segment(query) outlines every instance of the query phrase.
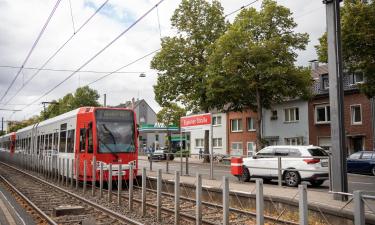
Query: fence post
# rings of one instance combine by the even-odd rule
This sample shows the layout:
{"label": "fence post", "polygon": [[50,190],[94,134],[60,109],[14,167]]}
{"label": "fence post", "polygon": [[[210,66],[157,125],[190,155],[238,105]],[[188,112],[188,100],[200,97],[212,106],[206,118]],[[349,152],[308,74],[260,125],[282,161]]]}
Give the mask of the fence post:
{"label": "fence post", "polygon": [[133,207],[133,183],[134,179],[133,166],[132,164],[129,164],[129,211],[132,211]]}
{"label": "fence post", "polygon": [[75,160],[76,168],[76,190],[78,190],[79,184],[79,179],[80,167],[79,169],[80,165],[80,162],[78,156]]}
{"label": "fence post", "polygon": [[149,157],[150,157],[149,160],[150,167],[150,171],[152,171],[152,152]]}
{"label": "fence post", "polygon": [[100,165],[100,169],[99,180],[100,178],[99,183],[100,181],[99,197],[102,198],[103,196],[103,164],[101,161]]}
{"label": "fence post", "polygon": [[166,163],[166,172],[168,175],[169,171],[169,161],[167,158]]}
{"label": "fence post", "polygon": [[264,223],[264,205],[263,188],[263,180],[261,179],[257,179],[256,182],[256,224],[259,225],[263,225]]}
{"label": "fence post", "polygon": [[189,175],[189,169],[188,160],[188,156],[187,154],[185,159],[187,159],[185,161],[186,165],[185,168],[186,166],[185,170],[186,169],[185,173],[186,171],[186,175]]}
{"label": "fence post", "polygon": [[280,186],[281,188],[282,184],[282,171],[281,167],[282,169],[282,163],[280,155],[278,158],[278,186]]}
{"label": "fence post", "polygon": [[196,225],[201,225],[202,223],[202,199],[201,201],[202,193],[202,178],[201,174],[197,173],[196,176],[197,183],[196,188]]}
{"label": "fence post", "polygon": [[69,158],[67,158],[66,161],[66,187],[68,187],[69,183]]}
{"label": "fence post", "polygon": [[93,156],[92,165],[92,180],[91,185],[92,183],[92,196],[95,196],[96,184],[96,170],[97,172],[96,168],[97,170],[96,161],[96,156]]}
{"label": "fence post", "polygon": [[121,199],[122,183],[122,166],[120,163],[118,166],[118,178],[117,176],[118,181],[117,190],[118,190],[117,197],[117,203],[120,207],[121,203]]}
{"label": "fence post", "polygon": [[61,185],[64,186],[65,176],[65,158],[62,158],[62,172],[61,170],[62,174],[61,181]]}
{"label": "fence post", "polygon": [[146,214],[146,168],[142,168],[142,216],[144,217]]}
{"label": "fence post", "polygon": [[300,225],[308,225],[308,210],[307,193],[307,187],[304,183],[304,185],[299,185],[299,217]]}
{"label": "fence post", "polygon": [[158,169],[157,178],[157,222],[161,222],[161,210],[162,204],[161,199],[162,183],[162,170],[160,169]]}
{"label": "fence post", "polygon": [[83,193],[86,193],[87,177],[87,160],[84,160],[83,176]]}
{"label": "fence post", "polygon": [[180,218],[179,220],[180,202],[180,175],[179,171],[175,171],[175,182],[174,186],[175,204],[174,206],[175,210],[175,225],[178,225]]}
{"label": "fence post", "polygon": [[111,202],[112,200],[112,165],[110,162],[109,166],[108,177],[107,183],[108,181],[108,202]]}
{"label": "fence post", "polygon": [[61,171],[61,158],[58,158],[58,169],[57,174],[58,184],[60,184],[60,179],[61,181],[60,177],[61,179],[60,175]]}
{"label": "fence post", "polygon": [[358,190],[353,192],[354,202],[354,224],[357,225],[361,225],[365,224],[365,220],[364,203],[362,199],[362,191],[361,191]]}
{"label": "fence post", "polygon": [[223,195],[223,225],[229,225],[229,184],[228,177],[224,176],[223,177],[223,191],[222,189]]}

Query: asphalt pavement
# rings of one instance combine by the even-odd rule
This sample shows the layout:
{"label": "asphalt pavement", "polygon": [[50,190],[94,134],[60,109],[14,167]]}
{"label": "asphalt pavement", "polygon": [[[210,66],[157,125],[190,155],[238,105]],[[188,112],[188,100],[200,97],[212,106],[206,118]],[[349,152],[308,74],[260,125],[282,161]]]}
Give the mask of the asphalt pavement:
{"label": "asphalt pavement", "polygon": [[[363,190],[363,191],[375,193],[375,176],[371,176],[354,174],[348,174],[348,190],[351,194],[355,190]],[[203,175],[201,177],[208,179],[210,172],[210,164],[197,162],[189,162],[188,169],[188,176],[194,176],[198,172]],[[223,176],[227,176],[231,182],[239,182],[237,178],[232,175],[230,171],[230,166],[222,165],[214,164],[214,180],[221,180]],[[168,170],[172,175],[176,171],[181,171],[181,165],[178,158],[173,161],[168,161]],[[167,169],[167,161],[153,161],[152,166],[152,170],[162,169],[164,174]],[[138,164],[140,168],[145,167],[149,170],[150,166],[149,161],[144,157],[140,155]],[[307,181],[309,189],[319,190],[324,191],[328,191],[329,187],[329,183],[327,180],[322,186],[318,187],[311,187]],[[183,175],[186,175],[186,164],[183,160]],[[277,181],[271,181],[265,185],[277,185]]]}

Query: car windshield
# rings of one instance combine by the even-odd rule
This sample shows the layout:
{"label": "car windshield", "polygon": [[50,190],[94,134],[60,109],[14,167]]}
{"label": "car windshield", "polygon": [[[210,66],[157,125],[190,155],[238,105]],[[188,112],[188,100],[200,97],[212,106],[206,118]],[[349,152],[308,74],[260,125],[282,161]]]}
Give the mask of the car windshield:
{"label": "car windshield", "polygon": [[132,111],[124,110],[104,109],[100,109],[95,112],[96,119],[96,123],[98,139],[98,153],[112,153],[131,152],[135,152],[134,133],[134,116]]}
{"label": "car windshield", "polygon": [[313,156],[328,156],[328,154],[322,149],[318,148],[314,148],[312,149],[308,149],[308,150],[312,157]]}

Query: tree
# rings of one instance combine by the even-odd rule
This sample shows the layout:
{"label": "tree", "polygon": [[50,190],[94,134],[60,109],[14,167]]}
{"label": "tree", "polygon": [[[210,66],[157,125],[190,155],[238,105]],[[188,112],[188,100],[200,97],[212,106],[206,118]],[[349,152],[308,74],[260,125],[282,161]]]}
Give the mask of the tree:
{"label": "tree", "polygon": [[294,32],[296,24],[289,9],[279,5],[274,0],[264,0],[260,12],[253,8],[242,10],[224,35],[218,39],[209,61],[209,97],[212,104],[220,108],[225,106],[227,110],[240,111],[250,109],[257,112],[256,128],[257,136],[257,149],[259,150],[262,146],[261,134],[262,108],[270,108],[272,104],[279,103],[286,99],[301,96],[308,96],[311,80],[308,69],[299,68],[294,65],[297,55],[295,50],[304,50],[308,40],[308,34]]}
{"label": "tree", "polygon": [[171,151],[171,133],[168,129],[168,127],[172,125],[179,126],[180,124],[180,118],[186,115],[186,110],[180,107],[175,103],[170,103],[168,107],[163,107],[157,114],[157,120],[162,123],[167,127],[168,145],[168,149],[170,153]]}
{"label": "tree", "polygon": [[[363,1],[355,0],[353,1],[344,1],[344,5],[340,8],[341,16],[341,21],[342,53],[345,68],[349,70],[349,72],[360,71],[364,73],[365,80],[366,82],[359,87],[368,97],[375,97],[375,15],[375,1],[371,1],[370,3],[366,3]],[[320,44],[315,47],[317,51],[319,61],[324,62],[328,62],[327,41],[327,35],[325,32],[319,40]]]}
{"label": "tree", "polygon": [[[223,10],[219,2],[215,0],[209,3],[204,0],[183,0],[179,6],[175,11],[171,19],[172,27],[177,30],[178,35],[174,37],[166,37],[162,39],[162,49],[156,54],[151,63],[151,67],[159,71],[157,83],[154,87],[155,99],[162,107],[166,106],[171,102],[178,102],[185,106],[189,110],[195,112],[203,111],[208,113],[211,107],[208,101],[207,94],[207,72],[208,58],[211,53],[212,47],[214,43],[224,32],[227,26],[224,19]],[[208,156],[209,151],[208,146],[209,134],[207,130],[205,133],[205,152]],[[205,162],[209,162],[209,157],[205,157]]]}

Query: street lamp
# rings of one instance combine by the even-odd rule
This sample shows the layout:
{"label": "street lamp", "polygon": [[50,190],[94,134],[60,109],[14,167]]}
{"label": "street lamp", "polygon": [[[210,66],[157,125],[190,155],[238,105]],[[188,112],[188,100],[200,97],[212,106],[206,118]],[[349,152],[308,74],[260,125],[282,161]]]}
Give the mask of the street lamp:
{"label": "street lamp", "polygon": [[143,78],[147,76],[146,75],[145,73],[140,73],[139,77]]}

